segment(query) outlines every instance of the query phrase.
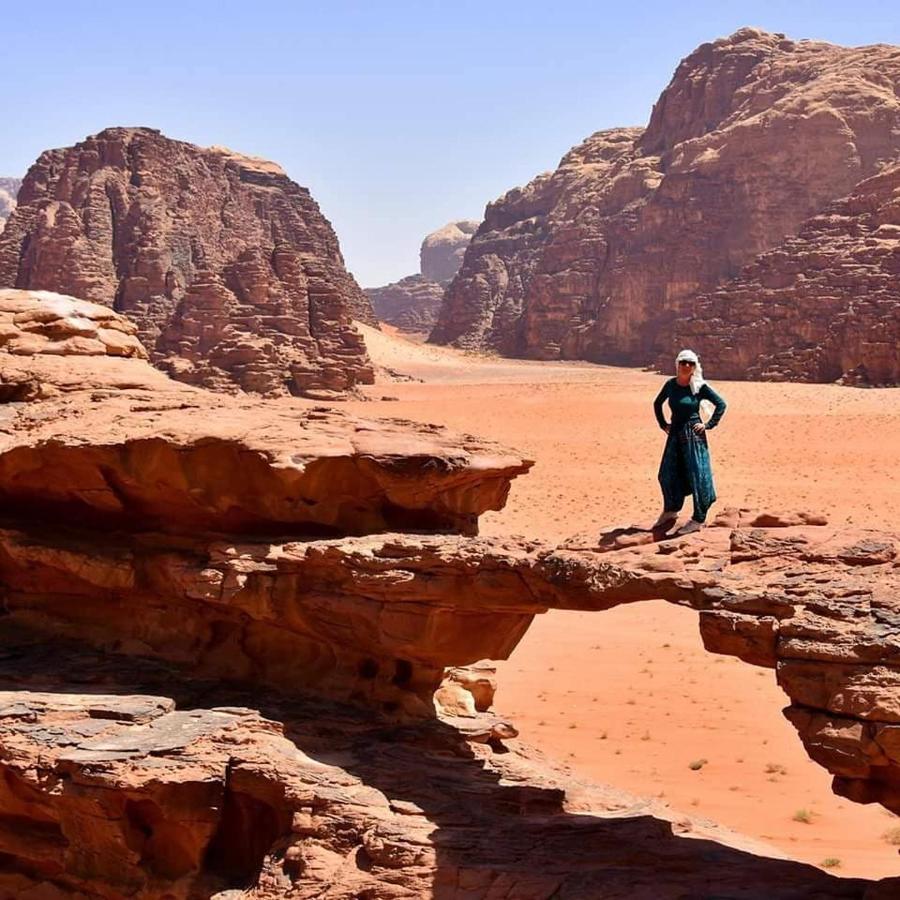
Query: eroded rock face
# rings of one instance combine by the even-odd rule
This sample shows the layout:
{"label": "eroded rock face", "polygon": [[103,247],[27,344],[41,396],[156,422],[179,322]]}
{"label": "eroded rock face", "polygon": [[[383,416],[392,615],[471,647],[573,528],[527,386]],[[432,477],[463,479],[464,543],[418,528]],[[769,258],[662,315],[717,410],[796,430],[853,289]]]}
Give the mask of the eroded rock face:
{"label": "eroded rock face", "polygon": [[556,170],[490,204],[460,271],[448,289],[431,340],[466,347],[491,347],[509,355],[546,359],[576,358],[640,366],[672,352],[672,319],[684,312],[683,303],[737,275],[743,265],[792,234],[809,218],[900,154],[900,57],[892,46],[845,48],[819,42],[795,41],[753,29],[742,29],[731,36],[701,46],[683,61],[656,104],[647,127],[598,132],[565,156]]}
{"label": "eroded rock face", "polygon": [[434,426],[417,426],[402,420],[365,421],[327,409],[223,397],[174,382],[143,361],[144,351],[133,335],[134,326],[106,308],[58,295],[21,291],[0,291],[0,389],[7,400],[41,401],[6,408],[0,440],[0,493],[6,510],[37,519],[51,515],[104,526],[155,527],[184,532],[200,528],[211,531],[358,534],[400,527],[473,532],[482,511],[503,506],[511,479],[531,466],[509,450]]}
{"label": "eroded rock face", "polygon": [[238,888],[260,897],[475,897],[681,897],[714,887],[725,896],[888,898],[899,887],[834,878],[805,866],[675,837],[685,832],[741,847],[735,836],[610,791],[576,783],[517,740],[516,728],[492,710],[496,680],[488,660],[508,657],[535,615],[552,608],[600,611],[622,603],[660,597],[698,610],[705,646],[774,669],[791,702],[787,710],[811,756],[834,773],[837,792],[900,812],[900,690],[899,535],[829,528],[821,517],[730,510],[705,531],[680,539],[628,528],[553,545],[475,537],[478,514],[503,505],[511,480],[530,465],[510,451],[435,427],[357,419],[294,401],[242,401],[172,381],[150,366],[129,322],[102,306],[53,295],[4,290],[0,295],[0,853],[0,896],[230,898]]}
{"label": "eroded rock face", "polygon": [[21,179],[8,177],[0,177],[0,232],[2,232],[6,222],[16,204],[16,199],[21,183]]}
{"label": "eroded rock face", "polygon": [[378,288],[366,289],[375,313],[379,320],[394,326],[403,332],[426,334],[430,332],[435,323],[444,293],[444,284],[426,279],[421,273],[404,278],[397,282]]}
{"label": "eroded rock face", "polygon": [[367,299],[344,267],[336,236],[307,190],[292,182],[276,164],[220,148],[203,148],[171,139],[146,128],[111,128],[70,148],[44,152],[26,176],[19,195],[19,203],[0,239],[0,286],[48,290],[104,304],[134,320],[154,363],[179,380],[223,391],[242,389],[272,395],[344,390],[373,377],[362,340],[350,324],[352,316],[372,321]]}
{"label": "eroded rock face", "polygon": [[383,287],[366,290],[377,318],[405,332],[428,334],[435,325],[445,289],[460,267],[467,247],[478,226],[478,222],[463,220],[451,223],[426,236],[420,248],[420,272]]}
{"label": "eroded rock face", "polygon": [[720,378],[826,382],[840,379],[843,383],[863,386],[900,383],[900,166],[893,166],[856,186],[853,192],[804,224],[799,233],[758,258],[738,277],[690,305],[690,314],[676,323],[676,345],[701,347],[704,364]]}
{"label": "eroded rock face", "polygon": [[465,252],[480,223],[473,220],[460,220],[448,224],[426,236],[423,241],[420,250],[420,273],[429,280],[443,284],[453,278],[461,266]]}
{"label": "eroded rock face", "polygon": [[[715,887],[718,895],[751,900],[763,890],[773,898],[889,898],[892,887],[830,876],[809,866],[766,857],[766,849],[704,821],[678,816],[656,802],[579,782],[518,741],[508,740],[502,754],[488,744],[467,743],[453,727],[434,721],[395,729],[363,712],[309,699],[288,701],[225,690],[160,667],[112,668],[104,658],[58,644],[20,651],[30,664],[16,668],[0,660],[1,809],[13,815],[0,817],[0,896],[187,898],[369,897],[408,900],[415,898],[570,897],[677,898]],[[77,685],[59,679],[60,664],[80,680]],[[31,685],[47,681],[48,670],[54,679],[52,694]]]}

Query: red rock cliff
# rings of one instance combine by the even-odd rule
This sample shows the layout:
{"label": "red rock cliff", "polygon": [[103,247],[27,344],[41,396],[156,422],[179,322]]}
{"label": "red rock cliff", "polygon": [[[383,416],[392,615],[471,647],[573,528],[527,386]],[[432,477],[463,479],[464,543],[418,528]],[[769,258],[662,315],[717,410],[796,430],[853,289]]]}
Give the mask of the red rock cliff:
{"label": "red rock cliff", "polygon": [[491,346],[507,354],[540,358],[579,358],[624,364],[645,364],[672,348],[672,321],[686,301],[738,274],[741,267],[794,232],[809,218],[900,154],[900,54],[891,46],[847,48],[811,41],[795,41],[753,29],[744,30],[700,47],[682,62],[655,105],[647,128],[599,132],[566,155],[555,172],[543,175],[488,206],[484,222],[469,247],[463,267],[449,287],[431,340],[463,346]]}
{"label": "red rock cliff", "polygon": [[798,234],[758,258],[737,277],[689,305],[689,313],[676,323],[676,344],[699,348],[708,370],[720,378],[773,380],[836,381],[858,385],[900,384],[900,166],[893,166],[856,186],[854,191],[805,223]]}
{"label": "red rock cliff", "polygon": [[154,363],[182,381],[222,390],[242,389],[271,395],[345,389],[373,378],[362,340],[350,325],[351,315],[371,319],[368,300],[345,268],[335,234],[307,190],[290,180],[276,164],[218,148],[200,148],[143,128],[111,128],[70,148],[46,151],[26,175],[17,207],[0,239],[0,286],[56,291],[111,306],[134,321]]}

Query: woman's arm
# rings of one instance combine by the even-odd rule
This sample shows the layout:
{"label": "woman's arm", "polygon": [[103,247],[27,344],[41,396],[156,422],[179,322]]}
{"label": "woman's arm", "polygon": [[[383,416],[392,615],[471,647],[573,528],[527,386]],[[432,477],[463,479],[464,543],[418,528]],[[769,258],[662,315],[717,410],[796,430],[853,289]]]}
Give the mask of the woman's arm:
{"label": "woman's arm", "polygon": [[708,400],[715,405],[715,410],[706,425],[706,430],[714,428],[718,423],[724,414],[727,408],[727,403],[719,394],[710,387],[708,383],[704,383],[699,392],[699,396],[703,399]]}
{"label": "woman's arm", "polygon": [[663,386],[655,399],[653,404],[655,416],[659,425],[662,430],[667,431],[669,426],[663,415],[663,405],[668,394],[668,381]]}

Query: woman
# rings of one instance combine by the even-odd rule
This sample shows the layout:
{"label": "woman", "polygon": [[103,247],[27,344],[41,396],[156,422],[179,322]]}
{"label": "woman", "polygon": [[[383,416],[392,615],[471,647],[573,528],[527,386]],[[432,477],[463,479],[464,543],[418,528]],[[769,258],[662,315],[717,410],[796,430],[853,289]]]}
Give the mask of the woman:
{"label": "woman", "polygon": [[[703,380],[702,369],[697,354],[690,350],[681,350],[676,359],[676,377],[667,380],[654,401],[654,412],[659,425],[668,435],[658,474],[663,495],[664,509],[652,528],[666,530],[676,521],[687,494],[693,497],[693,514],[691,520],[679,530],[678,534],[688,534],[700,530],[705,522],[708,510],[716,498],[712,475],[706,432],[716,427],[726,409],[726,402]],[[705,426],[700,415],[700,402],[706,399],[715,405],[714,412]],[[668,399],[672,421],[668,424],[663,415],[663,404]]]}

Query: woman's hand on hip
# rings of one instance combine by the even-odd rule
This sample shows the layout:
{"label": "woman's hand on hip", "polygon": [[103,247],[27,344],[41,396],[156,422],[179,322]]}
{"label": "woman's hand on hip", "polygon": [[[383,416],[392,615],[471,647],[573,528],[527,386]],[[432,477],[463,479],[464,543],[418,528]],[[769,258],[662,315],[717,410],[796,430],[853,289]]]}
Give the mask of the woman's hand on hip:
{"label": "woman's hand on hip", "polygon": [[692,427],[695,434],[699,435],[703,434],[706,430],[705,424],[701,422],[696,422]]}

